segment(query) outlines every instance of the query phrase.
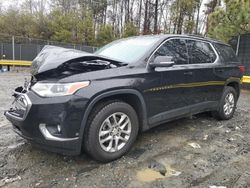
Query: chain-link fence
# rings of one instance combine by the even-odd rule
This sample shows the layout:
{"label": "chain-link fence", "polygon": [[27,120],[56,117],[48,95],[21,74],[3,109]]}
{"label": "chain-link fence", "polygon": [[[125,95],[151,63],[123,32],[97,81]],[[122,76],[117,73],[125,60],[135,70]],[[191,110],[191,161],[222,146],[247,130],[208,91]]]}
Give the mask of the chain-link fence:
{"label": "chain-link fence", "polygon": [[0,59],[27,60],[33,60],[45,45],[52,45],[59,46],[67,48],[71,48],[92,53],[93,52],[97,49],[96,47],[81,45],[82,44],[65,43],[53,41],[30,38],[27,38],[14,36],[2,35],[0,33]]}
{"label": "chain-link fence", "polygon": [[250,77],[250,33],[246,34],[244,34],[237,37],[235,37],[229,42],[230,44],[234,49],[235,50],[238,57],[242,64],[246,67],[246,71],[245,75],[249,75]]}
{"label": "chain-link fence", "polygon": [[[27,60],[33,60],[45,45],[52,45],[59,46],[67,48],[71,48],[92,53],[92,52],[96,51],[96,47],[81,45],[82,44],[65,43],[47,40],[45,40],[30,38],[21,37],[5,35],[4,34],[0,34],[0,59],[4,59]],[[240,36],[232,38],[229,43],[233,47],[237,54],[242,64],[246,66],[246,75],[250,75],[250,33],[246,34],[244,34]]]}

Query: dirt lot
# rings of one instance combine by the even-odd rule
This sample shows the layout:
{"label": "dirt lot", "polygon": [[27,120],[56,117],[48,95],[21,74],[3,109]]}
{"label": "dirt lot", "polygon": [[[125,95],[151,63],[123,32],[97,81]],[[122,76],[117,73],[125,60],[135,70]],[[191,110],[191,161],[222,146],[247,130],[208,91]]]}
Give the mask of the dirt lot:
{"label": "dirt lot", "polygon": [[12,100],[10,93],[15,87],[23,84],[24,77],[29,75],[22,73],[0,73],[0,187],[108,187],[210,187],[216,186],[235,187],[250,187],[250,92],[244,91],[242,92],[234,118],[228,121],[218,121],[206,114],[183,119],[162,125],[147,132],[140,134],[131,152],[124,157],[116,161],[106,164],[101,164],[94,161],[84,154],[74,157],[69,157],[47,152],[34,147],[14,133],[11,129],[11,124],[7,121],[3,115],[3,111],[7,109]]}

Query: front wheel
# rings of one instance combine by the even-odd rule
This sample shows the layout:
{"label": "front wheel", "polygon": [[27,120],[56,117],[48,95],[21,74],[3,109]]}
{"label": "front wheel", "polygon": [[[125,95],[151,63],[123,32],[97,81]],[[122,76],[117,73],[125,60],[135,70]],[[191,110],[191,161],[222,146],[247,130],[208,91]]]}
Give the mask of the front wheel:
{"label": "front wheel", "polygon": [[227,120],[232,118],[234,114],[236,108],[237,100],[237,94],[236,90],[232,87],[228,86],[226,86],[223,92],[221,100],[219,103],[219,106],[217,111],[213,112],[213,115],[218,119],[223,120]]}
{"label": "front wheel", "polygon": [[91,115],[93,116],[89,118],[88,125],[86,132],[84,136],[84,143],[86,151],[95,159],[102,162],[108,162],[116,159],[120,157],[125,154],[129,150],[136,139],[138,132],[139,127],[137,114],[133,108],[128,104],[124,102],[120,101],[111,101],[102,105],[98,109],[98,107],[92,112],[96,113]]}

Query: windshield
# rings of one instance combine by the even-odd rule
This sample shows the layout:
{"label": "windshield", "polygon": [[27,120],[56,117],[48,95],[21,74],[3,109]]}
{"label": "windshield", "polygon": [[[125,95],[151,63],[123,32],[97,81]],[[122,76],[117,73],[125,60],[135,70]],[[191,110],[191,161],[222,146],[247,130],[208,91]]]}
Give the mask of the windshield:
{"label": "windshield", "polygon": [[139,37],[137,38],[130,38],[123,40],[118,40],[106,45],[95,52],[95,54],[107,57],[116,60],[126,63],[131,63],[135,62],[144,56],[147,51],[154,45],[154,43],[158,41],[160,39],[157,37]]}

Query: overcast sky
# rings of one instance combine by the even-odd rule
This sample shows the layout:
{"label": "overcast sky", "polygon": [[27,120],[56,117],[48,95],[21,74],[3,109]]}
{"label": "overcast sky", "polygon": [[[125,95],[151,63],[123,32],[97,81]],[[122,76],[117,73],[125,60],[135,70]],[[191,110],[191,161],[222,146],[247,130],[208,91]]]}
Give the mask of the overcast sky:
{"label": "overcast sky", "polygon": [[[3,8],[6,9],[11,6],[14,7],[20,7],[20,5],[26,0],[0,0],[0,4],[1,3]],[[202,4],[201,8],[202,12],[201,10],[202,13],[204,9],[204,4],[208,2],[210,0],[202,0]]]}
{"label": "overcast sky", "polygon": [[0,0],[0,4],[1,3],[3,8],[5,9],[9,7],[10,6],[14,7],[18,7],[25,1],[23,0]]}

